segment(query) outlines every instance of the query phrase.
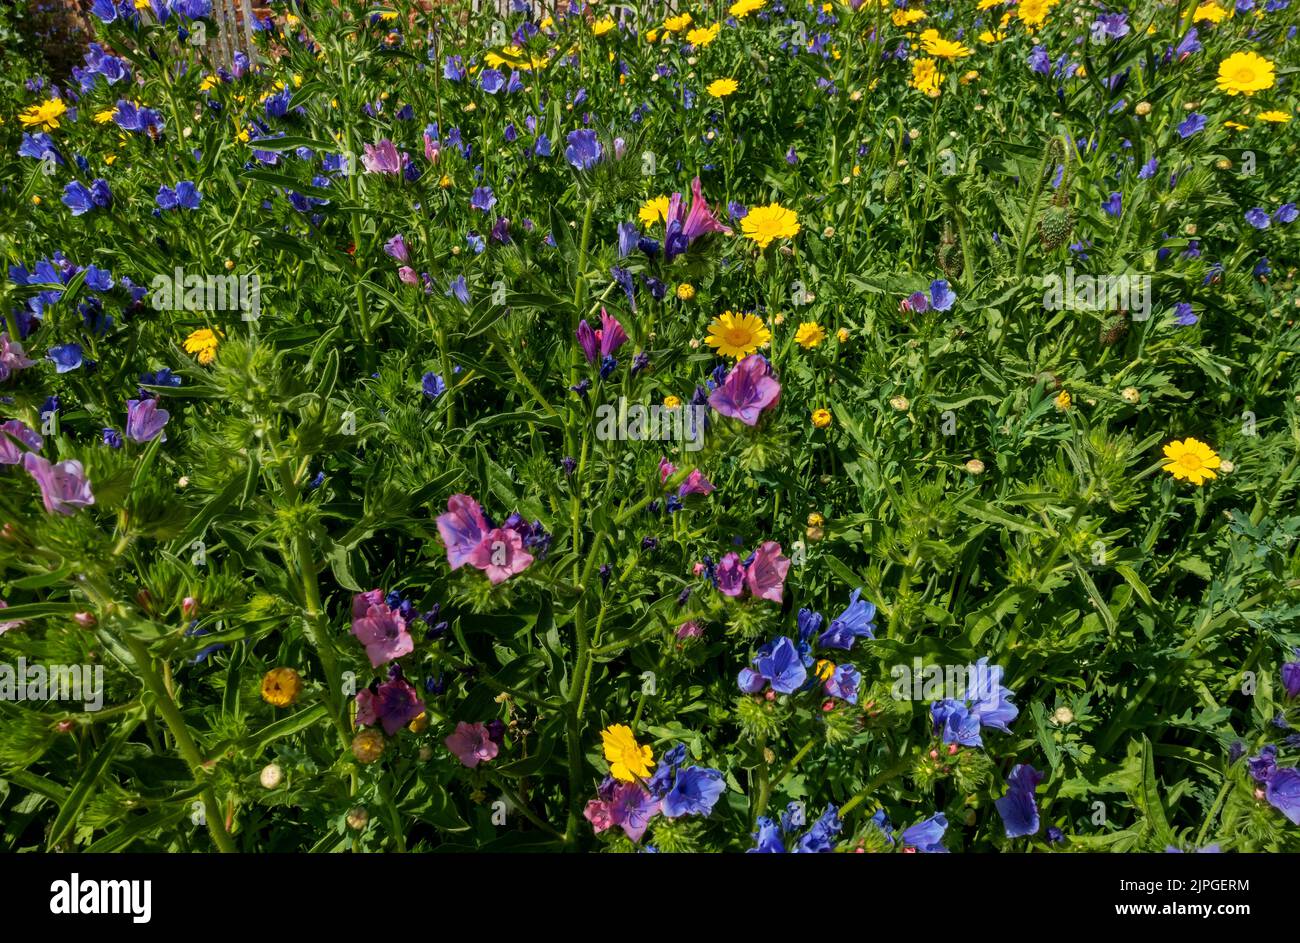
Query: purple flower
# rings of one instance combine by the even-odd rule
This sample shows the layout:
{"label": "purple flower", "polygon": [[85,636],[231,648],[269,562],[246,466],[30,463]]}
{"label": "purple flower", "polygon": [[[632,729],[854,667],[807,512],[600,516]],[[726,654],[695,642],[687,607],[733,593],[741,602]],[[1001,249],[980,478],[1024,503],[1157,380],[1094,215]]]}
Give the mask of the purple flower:
{"label": "purple flower", "polygon": [[603,153],[602,147],[598,140],[595,132],[589,129],[581,129],[569,133],[566,138],[568,145],[565,151],[566,158],[575,169],[582,171],[588,170],[598,163]]}
{"label": "purple flower", "polygon": [[1181,139],[1186,139],[1205,128],[1207,121],[1206,115],[1193,112],[1188,117],[1188,118],[1177,126],[1177,131]]}
{"label": "purple flower", "polygon": [[1191,303],[1181,302],[1175,306],[1174,314],[1175,316],[1175,323],[1180,326],[1191,326],[1197,324],[1199,319],[1193,312]]}
{"label": "purple flower", "polygon": [[482,88],[486,93],[494,95],[498,92],[504,83],[505,79],[501,72],[492,68],[486,68],[481,72],[480,83]]}
{"label": "purple flower", "polygon": [[716,570],[716,585],[720,592],[732,597],[740,596],[743,592],[744,582],[744,570],[737,553],[729,552],[720,560]]}
{"label": "purple flower", "polygon": [[[1300,661],[1283,663],[1281,670],[1282,684],[1288,698],[1300,697]],[[1295,653],[1300,655],[1300,649]],[[0,427],[1,431],[6,427]],[[41,447],[37,444],[36,448]]]}
{"label": "purple flower", "polygon": [[165,210],[184,209],[192,210],[197,209],[201,202],[202,196],[193,182],[189,181],[180,181],[175,188],[165,185],[160,186],[155,202],[161,208]]}
{"label": "purple flower", "polygon": [[128,412],[125,431],[127,439],[139,443],[151,441],[161,435],[170,415],[166,410],[158,409],[158,400],[151,398],[141,400],[136,398],[127,401]]}
{"label": "purple flower", "polygon": [[377,723],[381,724],[386,734],[391,736],[424,712],[425,706],[419,699],[416,689],[404,679],[399,677],[378,685],[377,690],[364,689],[356,695],[357,712],[356,723],[362,726],[371,726]]}
{"label": "purple flower", "polygon": [[1256,782],[1267,783],[1277,771],[1276,758],[1278,749],[1272,745],[1266,745],[1257,755],[1248,759],[1247,764],[1250,775]]}
{"label": "purple flower", "polygon": [[939,279],[932,282],[930,288],[930,296],[929,303],[931,308],[938,311],[948,311],[958,299],[946,280]]}
{"label": "purple flower", "polygon": [[13,419],[0,424],[0,465],[16,465],[21,463],[23,455],[29,450],[35,452],[43,448],[44,441],[41,435],[19,420]]}
{"label": "purple flower", "polygon": [[861,676],[854,666],[847,664],[841,664],[836,667],[831,677],[825,682],[825,690],[828,695],[840,698],[851,704],[856,704],[858,697],[858,687],[860,683]]}
{"label": "purple flower", "polygon": [[1100,14],[1092,24],[1091,35],[1095,42],[1106,39],[1117,39],[1121,38],[1129,33],[1129,25],[1127,21],[1127,16],[1123,13]]}
{"label": "purple flower", "polygon": [[576,335],[588,363],[595,363],[599,356],[599,340],[597,336],[597,332],[592,329],[584,317],[580,322]]}
{"label": "purple flower", "polygon": [[1267,801],[1284,814],[1293,825],[1300,825],[1300,770],[1294,767],[1278,769],[1267,783],[1265,792]]}
{"label": "purple flower", "polygon": [[1028,63],[1032,72],[1046,76],[1050,74],[1051,70],[1051,59],[1045,47],[1041,46],[1034,46],[1028,59]]}
{"label": "purple flower", "polygon": [[1198,28],[1193,27],[1174,49],[1174,53],[1179,61],[1196,52],[1202,51],[1203,47],[1198,38]]}
{"label": "purple flower", "polygon": [[619,321],[602,307],[601,312],[601,329],[595,333],[600,343],[600,353],[603,358],[611,356],[627,341],[627,334]]}
{"label": "purple flower", "polygon": [[1151,157],[1142,167],[1139,171],[1138,178],[1143,180],[1150,179],[1155,175],[1158,169],[1159,162],[1156,157]]}
{"label": "purple flower", "polygon": [[690,210],[686,210],[684,197],[680,192],[674,193],[669,202],[669,207],[666,217],[665,258],[670,261],[682,253],[698,238],[708,233],[722,233],[731,236],[732,230],[722,225],[705,200],[702,193],[702,185],[698,176],[692,180]]}
{"label": "purple flower", "polygon": [[677,771],[675,782],[662,801],[662,811],[666,818],[674,819],[687,815],[708,816],[726,788],[722,774],[716,769],[692,766]]}
{"label": "purple flower", "polygon": [[445,746],[467,767],[473,769],[482,762],[488,762],[499,754],[499,746],[491,738],[485,725],[480,722],[472,724],[462,721],[457,724],[455,731],[444,740]]}
{"label": "purple flower", "polygon": [[848,605],[844,611],[832,621],[826,631],[819,636],[817,643],[820,647],[846,650],[851,650],[856,639],[862,637],[874,639],[874,617],[877,610],[874,604],[860,598],[862,588],[857,588],[851,593]]}
{"label": "purple flower", "polygon": [[425,396],[431,399],[435,399],[445,391],[446,387],[445,381],[441,375],[430,372],[426,372],[422,377],[422,391]]}
{"label": "purple flower", "polygon": [[470,495],[456,494],[448,498],[448,511],[437,518],[436,525],[447,549],[448,561],[453,571],[468,562],[476,549],[485,538],[490,528],[478,503]]}
{"label": "purple flower", "polygon": [[994,801],[996,808],[1003,821],[1005,832],[1009,839],[1036,834],[1040,827],[1039,813],[1034,795],[1036,789],[1043,777],[1031,764],[1017,764],[1007,779],[1009,789],[1005,796]]}
{"label": "purple flower", "polygon": [[762,412],[772,407],[779,401],[781,385],[772,374],[770,364],[762,355],[754,353],[741,360],[728,374],[723,384],[710,395],[708,401],[714,410],[722,415],[737,419],[750,426],[755,426]]}
{"label": "purple flower", "polygon": [[803,685],[807,678],[807,672],[795,644],[788,637],[782,636],[759,649],[753,663],[753,668],[743,670],[738,680],[742,691],[757,693],[765,686],[763,682],[769,683],[774,691],[784,694],[792,694]]}
{"label": "purple flower", "polygon": [[397,261],[402,263],[406,263],[410,261],[409,250],[401,233],[395,235],[382,246],[385,253]]}
{"label": "purple flower", "polygon": [[1288,224],[1300,217],[1300,210],[1294,202],[1289,202],[1279,207],[1275,212],[1273,216],[1273,221],[1283,224]]}
{"label": "purple flower", "polygon": [[0,331],[0,382],[7,380],[12,374],[35,365],[35,361],[28,359],[20,342],[16,341],[11,341],[8,334]]}
{"label": "purple flower", "polygon": [[376,144],[365,143],[363,148],[362,163],[366,172],[396,175],[401,173],[407,162],[407,157],[403,154],[399,154],[393,142],[386,138],[381,140]]}
{"label": "purple flower", "polygon": [[648,827],[650,820],[661,811],[661,801],[644,789],[638,782],[618,784],[608,805],[612,824],[619,825],[632,842],[639,842]]}
{"label": "purple flower", "polygon": [[95,504],[95,499],[81,463],[73,459],[55,464],[31,451],[22,456],[22,465],[36,482],[41,491],[46,512],[72,515],[76,510]]}
{"label": "purple flower", "polygon": [[1255,228],[1261,230],[1267,229],[1270,225],[1270,218],[1267,212],[1261,208],[1256,207],[1249,210],[1245,213],[1245,218],[1248,223]]}
{"label": "purple flower", "polygon": [[1112,191],[1107,199],[1103,201],[1101,205],[1103,210],[1109,215],[1117,217],[1121,214],[1122,208],[1122,197],[1121,193]]}
{"label": "purple flower", "polygon": [[471,209],[479,210],[485,212],[489,211],[498,202],[490,186],[486,186],[476,187],[472,192],[470,203]]}

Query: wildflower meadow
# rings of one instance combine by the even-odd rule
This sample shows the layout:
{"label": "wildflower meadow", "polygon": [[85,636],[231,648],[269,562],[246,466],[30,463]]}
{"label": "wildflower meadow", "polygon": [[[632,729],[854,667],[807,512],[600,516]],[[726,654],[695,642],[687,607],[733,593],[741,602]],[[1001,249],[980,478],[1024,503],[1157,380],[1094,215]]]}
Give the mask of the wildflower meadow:
{"label": "wildflower meadow", "polygon": [[343,852],[1255,852],[1300,850],[1300,293],[1300,137],[1296,0],[926,0],[629,2],[277,0],[230,19],[221,0],[91,0],[74,66],[61,70],[0,10],[0,256],[0,848],[10,851]]}

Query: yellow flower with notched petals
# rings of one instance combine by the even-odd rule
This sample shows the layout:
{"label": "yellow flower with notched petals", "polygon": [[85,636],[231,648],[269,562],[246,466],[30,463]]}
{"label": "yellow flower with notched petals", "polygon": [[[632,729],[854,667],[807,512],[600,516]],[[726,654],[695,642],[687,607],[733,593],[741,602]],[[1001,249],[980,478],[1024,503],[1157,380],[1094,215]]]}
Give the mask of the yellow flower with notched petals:
{"label": "yellow flower with notched petals", "polygon": [[827,336],[825,329],[816,322],[802,322],[796,332],[794,341],[806,349],[817,347],[824,341]]}
{"label": "yellow flower with notched petals", "polygon": [[39,127],[46,132],[57,128],[61,125],[58,119],[68,110],[66,105],[60,98],[52,98],[28,108],[19,114],[19,119],[22,124],[31,127]]}
{"label": "yellow flower with notched petals", "polygon": [[1217,80],[1218,88],[1226,94],[1232,96],[1239,94],[1252,95],[1258,91],[1270,89],[1276,84],[1275,69],[1273,62],[1253,52],[1238,52],[1229,56],[1220,63]]}
{"label": "yellow flower with notched petals", "polygon": [[693,21],[692,16],[688,11],[677,16],[670,17],[664,21],[663,29],[670,33],[675,33],[683,31],[690,27]]}
{"label": "yellow flower with notched petals", "polygon": [[913,73],[910,83],[911,87],[927,94],[935,93],[939,91],[943,78],[939,72],[936,60],[929,58],[921,58],[913,61]]}
{"label": "yellow flower with notched petals", "polygon": [[665,221],[670,204],[669,196],[660,196],[647,200],[638,211],[638,217],[646,228]]}
{"label": "yellow flower with notched petals", "polygon": [[1175,440],[1165,445],[1163,450],[1166,462],[1162,469],[1168,472],[1177,480],[1187,480],[1198,486],[1202,485],[1205,480],[1217,478],[1216,471],[1222,464],[1220,457],[1206,444],[1192,437],[1181,441]]}
{"label": "yellow flower with notched petals", "polygon": [[186,352],[197,355],[198,362],[203,365],[211,364],[215,359],[221,336],[220,332],[212,329],[204,328],[193,331],[184,341],[184,348]]}
{"label": "yellow flower with notched petals", "polygon": [[601,36],[609,32],[614,29],[616,24],[613,19],[608,17],[594,23],[592,27],[592,31],[595,36]]}
{"label": "yellow flower with notched petals", "polygon": [[707,27],[691,29],[687,34],[687,42],[691,45],[698,48],[703,48],[707,46],[715,40],[719,34],[721,25],[716,23],[711,26]]}
{"label": "yellow flower with notched petals", "polygon": [[751,208],[749,212],[741,221],[741,227],[745,236],[758,244],[759,248],[766,249],[774,239],[789,239],[797,235],[801,227],[795,212],[776,203]]}
{"label": "yellow flower with notched petals", "polygon": [[1217,24],[1226,18],[1230,16],[1229,12],[1217,4],[1212,2],[1207,2],[1199,5],[1196,9],[1193,15],[1194,22],[1206,21]]}
{"label": "yellow flower with notched petals", "polygon": [[610,726],[601,733],[605,759],[610,763],[610,774],[617,780],[624,782],[633,782],[640,778],[648,777],[651,772],[649,764],[653,759],[652,747],[638,744],[632,730],[625,725],[616,724]]}
{"label": "yellow flower with notched petals", "polygon": [[1292,117],[1289,113],[1276,110],[1269,110],[1261,112],[1256,116],[1256,120],[1271,123],[1286,123],[1290,121]]}
{"label": "yellow flower with notched petals", "polygon": [[756,315],[727,311],[717,317],[710,323],[707,344],[717,349],[717,354],[738,360],[754,352],[769,342],[771,335],[762,319]]}
{"label": "yellow flower with notched petals", "polygon": [[116,108],[110,108],[94,114],[93,119],[96,124],[103,124],[111,122],[117,114]]}
{"label": "yellow flower with notched petals", "polygon": [[927,14],[922,10],[895,10],[891,16],[891,20],[894,26],[902,28],[910,25],[926,18]]}
{"label": "yellow flower with notched petals", "polygon": [[738,88],[738,83],[735,79],[729,78],[722,78],[716,80],[709,84],[707,88],[708,93],[713,97],[718,98],[724,98],[734,93]]}
{"label": "yellow flower with notched petals", "polygon": [[729,14],[737,19],[742,19],[750,14],[762,8],[765,4],[766,0],[738,0],[728,10]]}

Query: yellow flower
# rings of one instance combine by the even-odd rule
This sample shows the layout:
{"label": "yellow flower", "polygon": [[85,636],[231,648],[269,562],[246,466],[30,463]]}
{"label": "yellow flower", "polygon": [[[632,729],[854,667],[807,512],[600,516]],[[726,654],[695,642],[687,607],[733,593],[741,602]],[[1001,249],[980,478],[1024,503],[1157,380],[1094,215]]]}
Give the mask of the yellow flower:
{"label": "yellow flower", "polygon": [[677,16],[670,17],[664,21],[663,27],[667,32],[674,33],[680,32],[690,27],[693,21],[692,16],[688,11]]}
{"label": "yellow flower", "polygon": [[647,200],[638,211],[638,217],[645,226],[649,227],[666,220],[666,216],[670,205],[670,200],[668,196],[660,196]]}
{"label": "yellow flower", "polygon": [[30,107],[19,114],[19,119],[22,124],[29,126],[40,126],[45,132],[60,127],[59,119],[67,110],[67,106],[61,99],[53,98]]}
{"label": "yellow flower", "polygon": [[943,39],[936,30],[927,30],[921,35],[922,44],[925,52],[930,55],[950,61],[971,55],[973,51],[959,42]]}
{"label": "yellow flower", "polygon": [[450,175],[444,174],[439,181],[439,187],[444,190],[451,189],[454,183],[452,178]]}
{"label": "yellow flower", "polygon": [[983,30],[979,36],[979,40],[984,43],[993,44],[1001,41],[1005,38],[1006,34],[1000,31],[996,33],[988,30]]}
{"label": "yellow flower", "polygon": [[296,701],[302,689],[302,681],[298,672],[291,668],[273,668],[265,674],[261,686],[261,697],[268,703],[275,707],[287,707]]}
{"label": "yellow flower", "polygon": [[421,733],[428,728],[430,721],[427,711],[423,711],[408,723],[407,728],[411,732],[417,734]]}
{"label": "yellow flower", "polygon": [[833,676],[836,666],[833,662],[825,659],[818,659],[814,666],[814,673],[817,678],[823,682],[830,679]]}
{"label": "yellow flower", "polygon": [[926,18],[926,13],[921,10],[895,10],[891,16],[891,20],[894,26],[901,28],[912,24]]}
{"label": "yellow flower", "polygon": [[1056,4],[1056,0],[1021,0],[1017,5],[1017,17],[1029,27],[1041,26],[1045,21],[1052,7]]}
{"label": "yellow flower", "polygon": [[354,738],[350,747],[356,759],[363,764],[368,764],[378,760],[383,753],[386,746],[383,734],[380,730],[373,728],[361,730]]}
{"label": "yellow flower", "polygon": [[1206,21],[1217,24],[1230,15],[1228,11],[1213,2],[1207,2],[1199,5],[1196,9],[1193,16],[1194,22],[1202,21]]}
{"label": "yellow flower", "polygon": [[738,0],[728,10],[729,14],[737,19],[742,19],[752,13],[762,8],[765,4],[766,0]]}
{"label": "yellow flower", "polygon": [[219,343],[220,333],[209,328],[204,328],[193,331],[184,341],[184,348],[188,353],[197,354],[197,358],[200,364],[207,365],[214,361]]}
{"label": "yellow flower", "polygon": [[719,34],[721,25],[716,23],[711,26],[702,28],[698,27],[690,30],[687,34],[687,40],[689,44],[698,48],[705,47],[715,40]]}
{"label": "yellow flower", "polygon": [[682,283],[677,286],[676,291],[676,297],[680,300],[684,302],[692,300],[696,294],[694,286],[689,283]]}
{"label": "yellow flower", "polygon": [[1263,121],[1271,123],[1285,123],[1291,121],[1291,115],[1286,112],[1274,110],[1260,112],[1256,117],[1256,121]]}
{"label": "yellow flower", "polygon": [[665,408],[672,409],[678,408],[682,405],[682,401],[678,396],[670,395],[664,398],[663,404]]}
{"label": "yellow flower", "polygon": [[214,75],[207,75],[201,82],[199,87],[200,91],[209,91],[218,85],[218,78]]}
{"label": "yellow flower", "polygon": [[813,426],[819,429],[827,428],[831,423],[832,419],[830,411],[824,408],[818,408],[813,411],[811,415],[811,421]]}
{"label": "yellow flower", "polygon": [[981,0],[977,5],[977,11],[981,12],[1003,4],[1007,1],[1005,0]]}
{"label": "yellow flower", "polygon": [[806,520],[807,525],[811,527],[818,527],[824,525],[825,519],[823,515],[819,512],[810,512]]}
{"label": "yellow flower", "polygon": [[706,341],[708,345],[716,348],[719,355],[739,359],[755,351],[770,340],[771,334],[761,318],[752,314],[728,311],[715,318],[710,324]]}
{"label": "yellow flower", "polygon": [[708,93],[715,98],[724,98],[734,93],[738,88],[738,83],[735,79],[729,78],[723,78],[713,81],[707,88]]}
{"label": "yellow flower", "polygon": [[817,322],[802,322],[796,332],[794,341],[804,348],[812,348],[821,344],[827,336],[826,331]]}
{"label": "yellow flower", "polygon": [[649,764],[653,759],[652,747],[639,745],[631,729],[625,725],[615,724],[601,732],[605,758],[610,764],[610,773],[615,779],[625,782],[632,782],[639,778],[648,777],[651,772]]}
{"label": "yellow flower", "polygon": [[742,230],[745,236],[758,244],[760,248],[766,249],[774,239],[789,239],[797,235],[801,227],[796,213],[775,202],[769,205],[753,207],[741,221]]}
{"label": "yellow flower", "polygon": [[614,29],[615,23],[612,18],[605,18],[594,23],[592,29],[594,36],[600,36]]}
{"label": "yellow flower", "polygon": [[1184,441],[1175,440],[1165,445],[1163,451],[1167,464],[1162,468],[1178,480],[1187,480],[1200,487],[1206,479],[1213,479],[1217,477],[1215,470],[1220,468],[1222,464],[1220,457],[1208,445],[1188,436]]}
{"label": "yellow flower", "polygon": [[1239,94],[1252,95],[1256,92],[1272,88],[1275,83],[1275,75],[1274,64],[1269,60],[1253,52],[1238,52],[1229,56],[1220,63],[1217,81],[1219,89],[1230,96]]}
{"label": "yellow flower", "polygon": [[1224,126],[1230,130],[1238,132],[1247,130],[1249,126],[1230,120],[1225,120]]}
{"label": "yellow flower", "polygon": [[940,88],[943,78],[939,72],[936,61],[930,58],[914,59],[913,66],[913,73],[910,84],[913,88],[928,94],[937,93]]}
{"label": "yellow flower", "polygon": [[840,327],[837,332],[837,339],[839,343],[845,343],[849,340],[850,334],[847,328]]}
{"label": "yellow flower", "polygon": [[93,118],[96,124],[104,124],[112,121],[116,114],[116,108],[110,108],[96,113]]}
{"label": "yellow flower", "polygon": [[1067,390],[1062,389],[1059,394],[1055,397],[1054,402],[1057,409],[1063,411],[1070,409],[1072,404],[1072,400],[1071,396]]}

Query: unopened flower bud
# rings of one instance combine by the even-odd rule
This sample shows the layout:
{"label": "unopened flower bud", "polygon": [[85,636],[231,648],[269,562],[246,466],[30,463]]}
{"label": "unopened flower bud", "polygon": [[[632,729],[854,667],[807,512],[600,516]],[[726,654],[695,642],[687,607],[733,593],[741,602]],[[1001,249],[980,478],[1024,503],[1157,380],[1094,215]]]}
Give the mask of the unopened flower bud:
{"label": "unopened flower bud", "polygon": [[348,827],[356,831],[361,831],[365,829],[369,820],[368,810],[363,806],[355,806],[347,813],[346,820]]}
{"label": "unopened flower bud", "polygon": [[283,781],[283,770],[278,764],[272,763],[265,766],[260,773],[259,780],[262,787],[268,790],[272,790],[278,787]]}

